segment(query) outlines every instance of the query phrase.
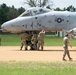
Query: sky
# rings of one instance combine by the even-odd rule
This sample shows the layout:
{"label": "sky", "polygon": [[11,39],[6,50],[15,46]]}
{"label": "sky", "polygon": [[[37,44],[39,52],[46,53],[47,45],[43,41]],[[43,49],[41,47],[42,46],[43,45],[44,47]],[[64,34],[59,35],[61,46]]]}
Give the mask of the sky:
{"label": "sky", "polygon": [[[52,0],[54,4],[54,8],[58,7],[62,9],[62,8],[67,7],[71,5],[73,5],[76,9],[76,0]],[[22,3],[26,0],[0,0],[0,5],[4,3],[8,6],[12,6],[13,5],[17,8],[23,7],[26,8],[28,7],[26,6]]]}

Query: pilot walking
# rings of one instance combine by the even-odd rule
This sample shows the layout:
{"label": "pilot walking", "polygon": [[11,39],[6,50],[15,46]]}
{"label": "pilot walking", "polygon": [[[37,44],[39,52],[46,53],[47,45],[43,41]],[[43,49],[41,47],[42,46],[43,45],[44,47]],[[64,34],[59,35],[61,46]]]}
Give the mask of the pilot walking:
{"label": "pilot walking", "polygon": [[39,51],[39,49],[41,45],[41,50],[43,50],[44,42],[44,37],[45,33],[44,28],[43,30],[39,32],[38,37],[38,42],[37,47]]}
{"label": "pilot walking", "polygon": [[63,60],[66,61],[65,56],[67,55],[69,59],[69,60],[73,60],[72,59],[70,56],[68,48],[68,44],[72,49],[72,47],[69,42],[68,38],[68,34],[67,33],[63,39],[63,47],[64,49]]}

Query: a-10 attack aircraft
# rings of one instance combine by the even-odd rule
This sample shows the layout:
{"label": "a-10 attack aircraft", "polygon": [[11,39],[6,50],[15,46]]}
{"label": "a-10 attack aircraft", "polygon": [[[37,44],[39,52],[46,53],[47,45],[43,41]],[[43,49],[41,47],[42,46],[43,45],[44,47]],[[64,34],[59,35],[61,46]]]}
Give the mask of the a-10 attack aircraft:
{"label": "a-10 attack aircraft", "polygon": [[46,8],[37,7],[33,7],[28,9],[18,17],[12,20],[6,22],[1,25],[2,30],[1,28],[1,30],[5,32],[18,33],[29,31],[33,31],[34,32],[39,31],[43,29],[46,31],[66,31],[67,33],[71,33],[75,35],[76,33],[76,12],[61,11],[53,11]]}

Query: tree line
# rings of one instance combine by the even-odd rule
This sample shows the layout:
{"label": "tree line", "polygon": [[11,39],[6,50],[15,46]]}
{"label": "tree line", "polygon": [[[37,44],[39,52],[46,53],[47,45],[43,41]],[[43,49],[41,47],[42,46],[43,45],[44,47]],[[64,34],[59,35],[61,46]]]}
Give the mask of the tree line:
{"label": "tree line", "polygon": [[3,3],[4,4],[0,5],[0,25],[5,22],[12,19],[17,17],[22,13],[26,10],[22,7],[18,8],[18,9],[13,6],[12,7],[8,7],[7,5]]}
{"label": "tree line", "polygon": [[[17,17],[26,10],[24,9],[26,8],[21,7],[17,9],[18,8],[13,7],[15,6],[10,7],[3,3],[4,4],[0,5],[0,25],[5,22],[12,19]],[[65,8],[65,7],[62,9],[59,8],[59,7],[53,10],[58,11],[67,11],[65,10],[70,11],[70,9],[73,9],[75,12],[75,8],[71,5],[69,7]],[[51,9],[48,5],[47,8]]]}

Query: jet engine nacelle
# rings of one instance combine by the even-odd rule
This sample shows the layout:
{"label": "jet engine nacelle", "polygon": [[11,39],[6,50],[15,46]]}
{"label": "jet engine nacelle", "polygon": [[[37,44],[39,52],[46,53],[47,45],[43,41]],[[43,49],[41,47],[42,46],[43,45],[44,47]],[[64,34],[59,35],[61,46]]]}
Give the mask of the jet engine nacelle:
{"label": "jet engine nacelle", "polygon": [[76,28],[71,29],[68,33],[69,34],[71,34],[71,38],[74,39],[76,39]]}
{"label": "jet engine nacelle", "polygon": [[70,34],[71,33],[74,35],[76,35],[76,28],[72,28],[74,29],[70,30]]}

